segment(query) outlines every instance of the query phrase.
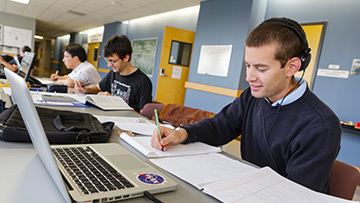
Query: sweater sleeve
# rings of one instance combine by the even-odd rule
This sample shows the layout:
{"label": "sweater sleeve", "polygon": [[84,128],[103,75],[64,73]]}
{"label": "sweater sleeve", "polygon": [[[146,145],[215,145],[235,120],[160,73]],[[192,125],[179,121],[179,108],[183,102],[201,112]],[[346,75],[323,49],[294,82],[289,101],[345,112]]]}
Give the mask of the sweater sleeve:
{"label": "sweater sleeve", "polygon": [[292,180],[316,191],[327,193],[328,185],[328,180],[330,171],[340,149],[341,129],[339,126],[331,125],[321,125],[316,127],[309,129],[296,138],[290,145],[290,153],[292,154],[289,158],[286,168],[287,178]]}

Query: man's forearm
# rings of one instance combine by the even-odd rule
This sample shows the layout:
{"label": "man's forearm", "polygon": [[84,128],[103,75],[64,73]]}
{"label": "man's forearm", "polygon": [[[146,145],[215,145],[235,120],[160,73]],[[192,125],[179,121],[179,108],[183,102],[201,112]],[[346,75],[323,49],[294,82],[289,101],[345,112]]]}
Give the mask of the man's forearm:
{"label": "man's forearm", "polygon": [[6,60],[1,60],[1,63],[7,68],[15,72],[16,70],[17,72],[18,67],[16,66],[14,66],[5,61]]}
{"label": "man's forearm", "polygon": [[89,94],[96,94],[101,91],[99,87],[97,86],[99,85],[91,85],[89,86],[83,87],[84,93]]}

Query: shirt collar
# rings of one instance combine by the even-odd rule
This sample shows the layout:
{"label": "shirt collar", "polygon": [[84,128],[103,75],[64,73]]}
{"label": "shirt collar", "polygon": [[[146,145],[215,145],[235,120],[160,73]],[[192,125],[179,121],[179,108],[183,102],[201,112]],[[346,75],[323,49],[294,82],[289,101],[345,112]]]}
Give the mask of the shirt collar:
{"label": "shirt collar", "polygon": [[81,62],[74,70],[73,68],[73,72],[76,72],[80,71],[80,67],[84,65],[86,62],[85,60],[85,62]]}
{"label": "shirt collar", "polygon": [[295,76],[295,80],[299,83],[300,86],[294,90],[294,91],[289,94],[284,98],[282,98],[271,104],[270,100],[267,98],[265,98],[266,101],[274,107],[282,105],[280,106],[283,106],[292,103],[299,99],[305,92],[307,87],[307,82],[303,79],[296,77]]}

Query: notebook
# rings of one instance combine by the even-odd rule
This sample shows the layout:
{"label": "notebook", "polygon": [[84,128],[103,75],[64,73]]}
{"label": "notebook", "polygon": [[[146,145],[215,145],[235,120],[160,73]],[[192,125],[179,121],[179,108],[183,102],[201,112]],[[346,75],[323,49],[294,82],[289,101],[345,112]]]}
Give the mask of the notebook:
{"label": "notebook", "polygon": [[220,147],[211,146],[201,142],[192,143],[184,145],[179,144],[171,147],[167,151],[162,151],[151,146],[151,136],[131,136],[126,133],[121,133],[119,137],[143,154],[149,158],[169,157],[184,156],[188,156],[200,154],[204,154],[220,152],[222,151]]}
{"label": "notebook", "polygon": [[[114,143],[79,145],[60,145],[50,146],[26,85],[25,80],[5,67],[5,73],[12,90],[12,94],[17,104],[33,144],[38,154],[65,200],[70,203],[73,200],[78,202],[91,201],[103,202],[121,200],[143,196],[143,192],[148,190],[151,194],[175,190],[177,184],[172,180],[159,171],[143,162],[133,155],[120,145]],[[85,163],[85,168],[80,167],[81,163]],[[71,160],[71,164],[63,164]],[[83,182],[84,177],[88,182]],[[80,173],[83,169],[86,173]],[[104,178],[98,177],[104,174]],[[71,153],[75,154],[73,159]],[[100,183],[102,179],[105,183]],[[92,164],[93,160],[96,163]],[[100,170],[95,169],[100,167]]]}

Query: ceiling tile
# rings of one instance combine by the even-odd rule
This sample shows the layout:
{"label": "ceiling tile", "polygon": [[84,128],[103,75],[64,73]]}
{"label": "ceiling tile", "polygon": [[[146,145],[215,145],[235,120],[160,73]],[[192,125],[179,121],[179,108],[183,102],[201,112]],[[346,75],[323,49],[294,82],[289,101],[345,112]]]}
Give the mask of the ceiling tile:
{"label": "ceiling tile", "polygon": [[36,18],[44,12],[44,9],[40,8],[36,8],[36,7],[31,8],[27,7],[22,14],[27,17],[34,18]]}
{"label": "ceiling tile", "polygon": [[26,6],[27,5],[22,4],[9,1],[8,0],[5,4],[5,12],[12,13],[12,14],[21,15]]}
{"label": "ceiling tile", "polygon": [[70,13],[65,13],[53,20],[53,22],[60,24],[58,25],[63,25],[73,20],[75,20],[80,16]]}
{"label": "ceiling tile", "polygon": [[5,11],[5,3],[4,2],[0,2],[0,11]]}
{"label": "ceiling tile", "polygon": [[63,14],[63,11],[58,10],[54,9],[49,9],[47,10],[43,13],[40,15],[38,19],[40,19],[47,22],[50,22],[56,18]]}

